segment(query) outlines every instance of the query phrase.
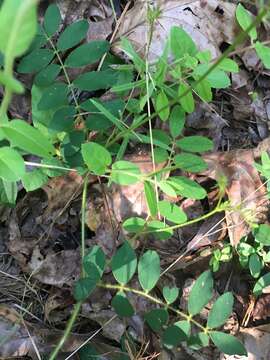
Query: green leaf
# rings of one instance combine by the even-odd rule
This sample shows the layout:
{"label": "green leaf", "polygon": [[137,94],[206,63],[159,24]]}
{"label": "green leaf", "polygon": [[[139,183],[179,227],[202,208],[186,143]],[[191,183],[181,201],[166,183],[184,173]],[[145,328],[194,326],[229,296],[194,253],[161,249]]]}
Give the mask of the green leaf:
{"label": "green leaf", "polygon": [[132,306],[126,296],[124,292],[120,292],[120,290],[114,297],[111,304],[118,316],[123,317],[130,317],[134,315],[134,310]]}
{"label": "green leaf", "polygon": [[[111,91],[117,93],[129,90],[134,90],[135,88],[145,86],[145,81],[144,79],[140,79],[142,80],[134,81],[129,83],[125,83],[118,85],[113,86],[111,89]],[[134,98],[133,100],[135,100]]]}
{"label": "green leaf", "polygon": [[86,123],[88,130],[94,130],[98,131],[107,129],[114,125],[118,127],[123,126],[119,119],[122,115],[123,109],[124,111],[125,103],[121,99],[117,99],[104,102],[100,102],[99,100],[91,98],[93,99],[88,100],[81,104],[81,108],[91,113],[88,118],[87,116]]}
{"label": "green leaf", "polygon": [[146,181],[144,183],[144,192],[148,207],[149,211],[151,216],[154,217],[157,215],[158,211],[157,202],[157,198],[155,190],[153,186],[150,182]]}
{"label": "green leaf", "polygon": [[49,38],[50,37],[58,31],[61,21],[61,15],[58,6],[54,4],[51,4],[47,9],[44,16],[44,21],[43,23],[44,29]]}
{"label": "green leaf", "polygon": [[113,124],[120,130],[125,130],[125,128],[123,125],[121,120],[119,120],[119,114],[118,112],[117,117],[115,116],[101,103],[100,102],[93,99],[90,99],[91,103],[95,106],[97,110],[99,110],[101,114],[105,116],[106,120],[107,119]]}
{"label": "green leaf", "polygon": [[130,185],[135,183],[139,181],[140,170],[137,165],[136,165],[131,162],[122,160],[116,162],[112,165],[111,180],[120,185]]}
{"label": "green leaf", "polygon": [[141,72],[145,70],[145,62],[134,49],[130,41],[126,38],[122,38],[121,40],[120,47],[123,52],[132,60],[138,72]]}
{"label": "green leaf", "polygon": [[35,35],[37,27],[37,2],[34,0],[5,0],[0,10],[0,50],[4,55],[8,51],[10,57],[17,57],[23,54],[28,48]]}
{"label": "green leaf", "polygon": [[155,148],[154,151],[154,155],[155,163],[158,164],[165,162],[168,160],[169,156],[168,152],[166,150],[159,148]]}
{"label": "green leaf", "polygon": [[204,51],[200,51],[196,54],[196,58],[202,63],[209,63],[211,59],[211,52],[210,50],[206,50]]}
{"label": "green leaf", "polygon": [[207,102],[211,102],[213,97],[212,94],[211,85],[208,79],[203,79],[194,87],[195,91],[200,98],[204,101]]}
{"label": "green leaf", "polygon": [[211,150],[213,150],[213,142],[209,139],[205,137],[201,136],[198,136],[194,135],[196,136],[191,136],[185,137],[181,139],[176,141],[177,146],[181,148],[181,150],[187,151],[190,152],[205,152]]}
{"label": "green leaf", "polygon": [[175,156],[174,159],[175,164],[181,169],[185,171],[194,173],[199,172],[206,170],[208,165],[207,164],[201,157],[193,154],[186,153],[182,153]]}
{"label": "green leaf", "polygon": [[79,130],[75,130],[71,132],[67,134],[66,134],[62,141],[61,146],[61,153],[63,157],[67,158],[79,153],[80,151],[85,138],[85,135],[83,131]]}
{"label": "green leaf", "polygon": [[233,296],[231,292],[226,292],[228,293],[225,293],[216,300],[211,309],[208,316],[207,325],[208,328],[216,328],[224,324],[231,314],[232,313],[233,303],[234,301]]}
{"label": "green leaf", "polygon": [[45,91],[45,89],[37,87],[36,85],[33,85],[31,91],[31,112],[33,125],[40,130],[45,134],[49,134],[47,127],[47,126],[51,120],[54,113],[56,109],[52,109],[44,111],[43,110],[39,110],[38,105]]}
{"label": "green leaf", "polygon": [[83,266],[86,273],[87,273],[89,277],[93,271],[97,272],[97,273],[100,279],[102,277],[106,262],[105,254],[99,246],[95,245],[89,252],[88,254],[84,256],[83,261]]}
{"label": "green leaf", "polygon": [[227,74],[223,71],[218,69],[214,69],[207,77],[208,82],[209,80],[210,85],[212,88],[221,89],[229,87],[231,83],[230,79]]}
{"label": "green leaf", "polygon": [[45,110],[54,109],[60,106],[69,104],[68,103],[67,97],[68,91],[68,87],[65,83],[59,82],[55,82],[47,88],[45,89],[37,106],[39,111],[40,110]]}
{"label": "green leaf", "polygon": [[93,91],[107,89],[114,85],[117,80],[118,73],[114,70],[108,69],[109,70],[99,71],[94,71],[82,74],[77,78],[74,80],[73,84],[81,90],[88,91]]}
{"label": "green leaf", "polygon": [[251,274],[254,278],[258,278],[260,275],[261,271],[263,268],[263,264],[261,260],[261,259],[257,253],[253,253],[249,258],[249,269]]}
{"label": "green leaf", "polygon": [[51,120],[48,125],[48,129],[49,129],[54,132],[71,132],[74,128],[76,110],[74,106],[64,106],[55,112]]}
{"label": "green leaf", "polygon": [[167,180],[175,190],[177,194],[187,198],[195,199],[199,200],[205,198],[207,194],[204,188],[202,188],[199,184],[192,180],[188,178],[181,176],[173,177],[171,177]]}
{"label": "green leaf", "polygon": [[167,328],[164,332],[162,337],[162,341],[163,345],[170,349],[177,346],[182,342],[187,340],[187,336],[186,333],[182,330],[180,322],[176,322],[176,323],[168,327]]}
{"label": "green leaf", "polygon": [[270,226],[267,224],[260,224],[258,227],[253,230],[253,234],[256,242],[261,244],[262,246],[267,245],[265,246],[270,246]]}
{"label": "green leaf", "polygon": [[9,206],[15,206],[16,202],[17,194],[18,191],[16,182],[4,181],[4,180],[0,178],[0,204],[6,205]]}
{"label": "green leaf", "polygon": [[[219,69],[214,69],[208,74],[206,78],[212,88],[218,88],[216,89],[222,88],[226,88],[230,86],[231,82],[230,83],[230,79],[228,76],[223,70]],[[203,76],[209,70],[210,66],[211,65],[205,64],[201,64],[197,66],[192,75],[195,79],[197,79]]]}
{"label": "green leaf", "polygon": [[212,298],[213,294],[213,280],[212,275],[210,270],[203,272],[197,279],[194,284],[190,293],[188,301],[188,311],[191,315],[195,315],[199,313],[210,300]]}
{"label": "green leaf", "polygon": [[162,329],[162,328],[167,322],[169,317],[168,313],[166,309],[153,309],[144,315],[144,317],[146,321],[153,331],[158,332]]}
{"label": "green leaf", "polygon": [[224,333],[216,331],[211,331],[209,334],[211,339],[218,349],[222,352],[228,355],[240,355],[247,356],[247,352],[243,345],[238,339],[231,335]]}
{"label": "green leaf", "polygon": [[86,300],[95,288],[99,279],[98,277],[90,277],[92,278],[87,277],[78,280],[75,285],[74,292],[74,296],[77,301],[82,301]]}
{"label": "green leaf", "polygon": [[177,298],[179,294],[179,289],[176,287],[171,287],[165,286],[163,289],[163,296],[167,304],[172,304]]}
{"label": "green leaf", "polygon": [[21,60],[18,66],[18,72],[27,74],[28,73],[34,73],[39,71],[49,64],[54,57],[55,55],[53,51],[48,49],[36,49],[26,56]]}
{"label": "green leaf", "polygon": [[128,283],[131,279],[136,271],[137,263],[136,255],[133,249],[127,241],[125,241],[121,247],[117,250],[115,255],[113,256],[111,264],[112,271],[115,278],[121,285],[124,285]]}
{"label": "green leaf", "polygon": [[84,44],[72,51],[69,55],[65,61],[65,66],[73,68],[75,68],[88,65],[93,64],[98,61],[101,57],[109,51],[110,45],[108,41],[102,40],[98,40],[94,41],[89,42],[91,43]]}
{"label": "green leaf", "polygon": [[164,91],[161,90],[157,95],[155,107],[156,107],[156,111],[158,115],[162,121],[166,121],[169,117],[170,111],[169,101],[167,96]]}
{"label": "green leaf", "polygon": [[270,48],[264,45],[258,41],[255,44],[255,49],[258,56],[262,62],[264,66],[266,69],[270,69]]}
{"label": "green leaf", "polygon": [[176,192],[173,186],[171,186],[171,184],[166,180],[162,180],[158,182],[158,185],[161,190],[167,195],[176,198],[174,197],[178,197],[177,196]]}
{"label": "green leaf", "polygon": [[[182,82],[179,86],[178,94],[180,103],[183,108],[187,113],[191,113],[194,111],[195,105],[193,96],[191,88],[187,85],[183,83]],[[186,92],[186,95],[182,95],[185,94]],[[190,90],[189,91],[189,92],[186,91]]]}
{"label": "green leaf", "polygon": [[111,155],[106,148],[99,144],[94,142],[89,142],[87,143],[82,145],[82,154],[84,161],[88,167],[90,171],[94,172],[97,175],[102,175],[106,172],[107,168],[111,163],[112,161]]}
{"label": "green leaf", "polygon": [[198,350],[203,347],[205,347],[209,346],[209,338],[207,334],[203,332],[198,332],[190,337],[187,342],[188,345],[191,349]]}
{"label": "green leaf", "polygon": [[6,74],[4,71],[0,71],[0,84],[2,84],[8,89],[12,92],[18,93],[19,94],[23,94],[24,92],[24,88],[22,84],[11,75],[10,74]]}
{"label": "green leaf", "polygon": [[267,224],[261,224],[256,230],[255,228],[254,234],[256,241],[260,243],[261,244],[265,245],[269,245],[270,247],[270,226]]}
{"label": "green leaf", "polygon": [[[248,27],[252,24],[253,20],[253,18],[251,14],[240,4],[239,3],[236,9],[236,18],[241,28],[245,31],[246,31]],[[257,32],[255,27],[254,27],[249,31],[249,35],[252,40],[256,40],[257,36]]]}
{"label": "green leaf", "polygon": [[171,229],[167,229],[167,225],[162,222],[157,220],[152,220],[154,221],[150,221],[148,224],[147,230],[153,233],[153,234],[157,239],[162,240],[166,240],[173,236],[173,232]]}
{"label": "green leaf", "polygon": [[238,73],[239,71],[239,67],[237,63],[233,60],[231,59],[225,58],[218,64],[218,68],[221,70],[233,73]]}
{"label": "green leaf", "polygon": [[73,23],[67,27],[65,29],[58,39],[57,46],[58,50],[63,51],[64,51],[73,47],[79,43],[84,38],[85,38],[89,27],[89,23],[85,20],[81,20],[74,23]]}
{"label": "green leaf", "polygon": [[40,188],[47,183],[48,179],[47,175],[44,174],[41,169],[35,169],[35,170],[28,172],[26,172],[22,178],[22,183],[24,187],[27,192],[36,190]]}
{"label": "green leaf", "polygon": [[56,78],[60,72],[61,71],[61,67],[59,65],[55,64],[51,64],[46,67],[46,68],[42,70],[35,76],[34,80],[34,84],[38,86],[42,86],[43,87],[48,86],[53,83]]}
{"label": "green leaf", "polygon": [[153,143],[158,146],[165,149],[166,150],[170,150],[169,145],[171,144],[172,140],[168,134],[168,133],[163,130],[157,129],[153,129],[152,133],[153,137]]}
{"label": "green leaf", "polygon": [[163,201],[159,201],[158,206],[160,214],[163,216],[168,220],[174,223],[179,224],[185,223],[187,221],[187,217],[183,210],[175,204],[170,202],[166,200],[161,200]]}
{"label": "green leaf", "polygon": [[16,181],[20,180],[23,176],[25,172],[25,168],[24,161],[21,155],[16,151],[15,150],[8,147],[1,147],[0,150],[0,178],[1,178],[6,181]]}
{"label": "green leaf", "polygon": [[256,282],[254,287],[253,290],[254,295],[257,296],[261,295],[263,292],[264,288],[268,287],[270,284],[270,273],[268,273],[259,278],[257,282]]}
{"label": "green leaf", "polygon": [[37,129],[33,127],[26,122],[22,120],[12,120],[7,124],[3,125],[1,129],[4,133],[6,137],[13,145],[22,149],[30,153],[30,154],[34,154],[41,157],[48,158],[52,157],[52,155],[56,152],[53,146],[45,136]]}
{"label": "green leaf", "polygon": [[180,135],[184,127],[185,121],[185,113],[183,109],[183,108],[178,105],[177,105],[175,106],[174,106],[171,112],[169,119],[169,124],[170,132],[173,138],[175,138]]}
{"label": "green leaf", "polygon": [[186,31],[179,27],[175,26],[172,26],[170,32],[170,40],[171,50],[175,58],[176,59],[180,59],[186,54],[193,56],[197,53],[197,49],[196,45],[192,39],[187,33]]}
{"label": "green leaf", "polygon": [[136,217],[132,217],[124,221],[123,226],[124,229],[129,232],[132,233],[136,232],[140,232],[144,227],[146,222],[145,221],[143,218]]}
{"label": "green leaf", "polygon": [[248,257],[255,252],[254,246],[253,248],[250,244],[249,244],[242,242],[240,242],[237,247],[237,250],[242,256],[247,257]]}
{"label": "green leaf", "polygon": [[156,284],[159,279],[160,275],[160,260],[159,256],[156,251],[148,250],[141,257],[138,264],[138,276],[140,284],[145,291],[148,292],[155,287]]}
{"label": "green leaf", "polygon": [[103,357],[99,357],[99,355],[97,351],[90,345],[84,345],[79,351],[79,359],[82,360],[101,360],[102,358]]}

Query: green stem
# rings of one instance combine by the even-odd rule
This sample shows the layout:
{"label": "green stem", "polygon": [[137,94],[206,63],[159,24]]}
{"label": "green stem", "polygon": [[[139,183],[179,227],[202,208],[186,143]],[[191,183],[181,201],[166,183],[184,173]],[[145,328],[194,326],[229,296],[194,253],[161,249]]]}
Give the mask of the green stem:
{"label": "green stem", "polygon": [[7,113],[8,107],[12,97],[12,93],[9,89],[5,88],[5,92],[4,97],[1,103],[0,112],[0,122],[1,124],[4,120],[4,118]]}
{"label": "green stem", "polygon": [[[74,324],[79,314],[81,306],[83,302],[79,300],[75,305],[71,316],[68,322],[63,335],[55,348],[51,354],[48,360],[55,360],[62,347],[67,340],[70,334]],[[82,256],[81,263],[81,278],[85,277],[85,273],[83,267],[83,258],[85,254],[85,231],[86,209],[86,200],[87,194],[88,176],[86,176],[84,180],[82,197],[81,214],[81,258]]]}
{"label": "green stem", "polygon": [[69,336],[75,321],[80,311],[81,305],[82,305],[82,301],[75,303],[75,305],[72,314],[68,322],[63,335],[57,345],[53,352],[51,354],[49,358],[49,360],[53,360],[56,359],[57,356],[62,347],[68,338]]}
{"label": "green stem", "polygon": [[60,55],[59,54],[58,50],[51,39],[46,33],[44,30],[44,32],[46,37],[48,42],[49,42],[59,62],[60,66],[62,69],[66,80],[69,88],[71,92],[73,100],[74,100],[75,106],[78,113],[79,118],[81,118],[80,111],[80,106],[77,99],[75,94],[74,91],[72,82],[71,82],[67,71],[65,65],[62,60]]}
{"label": "green stem", "polygon": [[148,231],[144,231],[140,234],[156,233],[159,232],[163,232],[167,230],[173,230],[181,228],[199,222],[208,218],[219,212],[224,212],[222,211],[226,210],[225,205],[224,207],[220,205],[213,210],[208,213],[203,215],[199,217],[188,221],[184,223],[166,227],[164,228]]}
{"label": "green stem", "polygon": [[110,0],[110,3],[112,10],[115,23],[117,23],[117,17],[114,5],[113,0]]}
{"label": "green stem", "polygon": [[153,296],[148,293],[135,289],[121,285],[100,283],[97,285],[102,288],[132,293],[145,298],[172,311],[185,320],[191,322],[199,328],[205,331],[205,327],[203,326],[195,320],[189,315],[177,309],[172,306],[165,303],[161,300]]}

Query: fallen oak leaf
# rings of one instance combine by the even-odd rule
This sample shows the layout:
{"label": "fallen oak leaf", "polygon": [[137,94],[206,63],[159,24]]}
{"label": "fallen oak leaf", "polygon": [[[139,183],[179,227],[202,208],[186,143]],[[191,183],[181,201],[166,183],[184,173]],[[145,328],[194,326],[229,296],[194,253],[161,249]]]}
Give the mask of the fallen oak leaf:
{"label": "fallen oak leaf", "polygon": [[262,222],[266,220],[266,214],[268,210],[269,201],[266,196],[267,194],[266,189],[254,165],[255,160],[259,158],[263,151],[269,147],[270,141],[270,137],[259,143],[258,148],[246,150],[237,150],[224,153],[220,152],[204,155],[204,159],[208,165],[208,169],[203,174],[218,181],[223,177],[227,178],[226,193],[230,203],[231,209],[225,212],[229,236],[232,246],[236,246],[242,237],[246,236],[250,231],[250,225]]}
{"label": "fallen oak leaf", "polygon": [[[149,50],[149,60],[155,60],[161,55],[170,30],[173,25],[182,27],[192,38],[200,50],[209,49],[213,56],[216,57],[220,55],[220,46],[223,42],[232,43],[238,29],[235,20],[235,13],[236,5],[223,1],[211,0],[203,1],[199,0],[195,1],[177,0],[160,0],[156,2],[156,19],[154,22],[151,42]],[[147,44],[147,39],[146,34],[149,26],[148,15],[148,3],[144,0],[137,0],[133,8],[127,12],[119,27],[116,37],[117,40],[124,36],[131,42],[136,50],[144,57]],[[117,52],[122,51],[117,41],[113,45],[113,49]]]}

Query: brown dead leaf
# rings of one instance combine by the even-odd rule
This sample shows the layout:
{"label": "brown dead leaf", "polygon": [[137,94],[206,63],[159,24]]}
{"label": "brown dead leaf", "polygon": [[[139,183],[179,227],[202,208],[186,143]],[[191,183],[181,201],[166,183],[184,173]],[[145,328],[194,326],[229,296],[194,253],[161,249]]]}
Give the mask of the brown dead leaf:
{"label": "brown dead leaf", "polygon": [[269,324],[265,324],[267,325],[263,325],[251,328],[243,328],[240,330],[239,337],[242,341],[247,351],[248,356],[238,356],[234,355],[230,356],[226,355],[222,355],[220,359],[223,360],[270,360],[270,349],[269,345],[270,341],[270,328]]}
{"label": "brown dead leaf", "polygon": [[213,179],[217,180],[224,176],[226,177],[227,181],[226,191],[232,210],[226,212],[226,219],[230,241],[233,246],[237,245],[242,237],[248,234],[250,230],[249,223],[258,223],[265,221],[269,203],[266,197],[266,190],[257,171],[253,165],[256,158],[258,158],[263,150],[269,146],[269,138],[259,144],[258,148],[247,150],[238,150],[225,153],[216,153],[205,155],[204,158],[208,164],[209,169],[204,173]]}
{"label": "brown dead leaf", "polygon": [[50,323],[58,323],[68,318],[72,309],[71,305],[73,304],[74,300],[69,291],[65,291],[61,289],[53,288],[52,292],[46,300],[45,304],[44,305],[44,314],[45,320],[49,322]]}
{"label": "brown dead leaf", "polygon": [[213,216],[209,219],[204,222],[203,223],[200,227],[197,233],[192,240],[188,243],[187,247],[187,251],[196,250],[202,247],[213,244],[216,241],[220,241],[225,238],[226,233],[225,222],[224,220],[223,222],[223,215],[224,214],[220,213]]}
{"label": "brown dead leaf", "polygon": [[[35,324],[25,321],[18,312],[12,308],[4,305],[0,305],[0,332],[1,336],[0,343],[0,358],[5,359],[12,358],[17,359],[21,357],[28,356],[32,359],[38,359],[34,345],[35,345],[41,355],[49,354],[53,349],[63,335],[63,331],[53,330],[46,327],[42,324]],[[78,349],[93,333],[93,332],[85,334],[70,334],[68,340],[60,350],[64,353],[70,353]],[[104,359],[117,359],[118,348],[105,344],[104,339],[99,336],[95,336],[95,338],[91,340],[91,345],[98,348],[101,353],[110,353],[110,357]],[[56,359],[66,359],[60,353]]]}
{"label": "brown dead leaf", "polygon": [[79,278],[80,274],[80,256],[79,251],[75,250],[67,250],[61,251],[57,253],[50,253],[45,257],[43,257],[40,251],[38,245],[33,251],[31,258],[27,265],[27,270],[32,273],[36,279],[45,284],[57,286],[61,287],[66,284],[71,285]]}
{"label": "brown dead leaf", "polygon": [[43,188],[46,193],[48,197],[48,205],[46,210],[42,216],[44,220],[47,217],[51,218],[51,217],[55,216],[55,211],[61,211],[79,194],[83,179],[77,172],[70,172],[63,176],[56,177],[51,179]]}
{"label": "brown dead leaf", "polygon": [[256,302],[255,306],[253,310],[252,316],[253,320],[266,320],[269,316],[270,318],[270,294],[265,294],[267,295],[262,295]]}
{"label": "brown dead leaf", "polygon": [[[106,254],[111,255],[114,251],[118,240],[122,241],[121,224],[126,218],[133,216],[147,216],[148,210],[144,194],[144,186],[142,182],[139,182],[133,185],[123,186],[112,184],[109,188],[103,187],[99,187],[99,195],[94,198],[90,196],[90,200],[88,204],[87,214],[88,216],[87,223],[91,230],[95,230],[96,234],[95,238],[90,240],[89,245],[93,245],[93,242],[98,243],[103,249]],[[153,171],[153,166],[150,155],[145,149],[135,154],[125,156],[125,160],[134,162],[140,169],[142,173],[148,173]],[[164,163],[156,165],[156,169],[160,169],[165,165]]]}
{"label": "brown dead leaf", "polygon": [[[170,29],[173,25],[183,27],[196,43],[200,50],[209,49],[215,58],[220,54],[220,46],[223,42],[232,43],[237,29],[235,21],[235,4],[229,3],[224,1],[212,0],[203,1],[201,0],[194,1],[178,0],[159,0],[154,3],[156,7],[160,12],[160,14],[155,22],[154,27],[153,35],[150,47],[149,56],[150,60],[154,60],[162,54]],[[136,50],[144,56],[147,40],[147,9],[148,3],[144,0],[137,0],[133,8],[128,12],[120,25],[116,38],[127,37],[133,44]],[[119,51],[119,43],[114,43],[114,50]]]}

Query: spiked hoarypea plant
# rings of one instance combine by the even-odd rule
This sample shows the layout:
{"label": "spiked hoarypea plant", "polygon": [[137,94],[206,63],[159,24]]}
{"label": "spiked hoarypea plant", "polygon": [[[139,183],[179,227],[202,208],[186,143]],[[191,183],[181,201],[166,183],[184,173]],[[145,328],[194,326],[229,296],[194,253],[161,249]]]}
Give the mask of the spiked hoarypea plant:
{"label": "spiked hoarypea plant", "polygon": [[[144,182],[144,192],[150,215],[147,219],[136,217],[126,219],[123,228],[134,237],[140,234],[152,234],[162,241],[172,236],[173,230],[204,219],[217,212],[224,211],[227,205],[220,201],[215,209],[199,218],[189,221],[185,213],[178,205],[162,199],[163,195],[201,200],[207,196],[206,189],[185,175],[163,175],[179,169],[186,173],[195,173],[204,170],[207,166],[200,154],[213,148],[212,141],[202,136],[184,136],[185,114],[194,112],[195,98],[209,103],[212,99],[212,89],[229,87],[230,83],[229,73],[238,71],[238,64],[226,56],[245,36],[244,32],[239,35],[230,49],[213,63],[210,51],[199,51],[191,37],[181,27],[172,27],[162,56],[152,64],[140,57],[127,39],[122,39],[121,48],[131,61],[127,64],[110,53],[110,44],[107,40],[84,42],[89,26],[86,20],[77,21],[61,31],[61,16],[57,5],[49,5],[42,24],[37,25],[37,0],[4,0],[0,10],[0,81],[5,90],[0,109],[0,202],[14,206],[16,201],[17,185],[20,180],[26,191],[33,191],[43,186],[50,177],[58,176],[68,171],[77,171],[85,177],[82,207],[82,278],[76,283],[74,295],[78,302],[63,337],[49,359],[55,359],[63,343],[67,338],[82,303],[96,287],[106,288],[116,292],[111,304],[120,317],[133,316],[134,310],[129,299],[129,293],[144,297],[155,304],[156,308],[145,314],[145,320],[152,330],[159,334],[163,345],[170,348],[176,346],[182,341],[197,349],[208,344],[210,338],[223,353],[242,355],[246,353],[241,343],[234,337],[218,330],[226,321],[232,312],[233,298],[232,293],[227,293],[218,298],[212,307],[206,324],[201,324],[195,318],[212,298],[213,280],[210,270],[205,272],[196,280],[189,297],[187,314],[171,304],[179,300],[179,289],[166,287],[162,288],[163,300],[154,294],[155,287],[161,275],[159,254],[149,250],[143,253],[138,262],[130,241],[126,240],[116,252],[112,259],[107,259],[101,249],[95,245],[87,255],[84,249],[84,223],[87,174],[92,174],[123,186]],[[25,87],[12,75],[15,64],[17,73],[34,75],[31,91],[32,107],[32,123],[19,119],[9,119],[8,107],[13,93],[23,94]],[[130,143],[150,144],[153,164],[166,164],[157,171],[154,165],[152,173],[142,173],[137,165],[123,158]],[[236,16],[242,28],[250,34],[266,13],[264,8],[255,20],[250,20],[241,7]],[[151,128],[151,121],[156,117],[169,124],[169,132]],[[105,265],[110,268],[117,283],[109,284],[104,281]],[[109,90],[114,94],[113,100],[103,100],[97,97],[99,91]],[[137,271],[140,289],[127,286]],[[265,50],[257,40],[255,46],[263,61]],[[28,155],[34,156],[35,161],[28,161]],[[151,106],[155,109],[153,115],[148,111]],[[73,79],[71,74],[75,71],[78,75]]]}

